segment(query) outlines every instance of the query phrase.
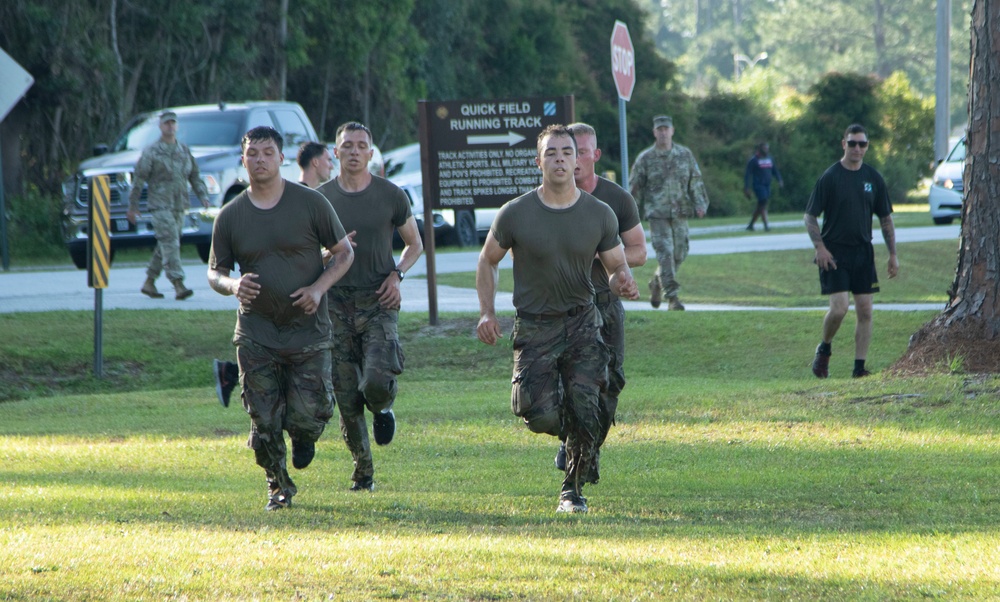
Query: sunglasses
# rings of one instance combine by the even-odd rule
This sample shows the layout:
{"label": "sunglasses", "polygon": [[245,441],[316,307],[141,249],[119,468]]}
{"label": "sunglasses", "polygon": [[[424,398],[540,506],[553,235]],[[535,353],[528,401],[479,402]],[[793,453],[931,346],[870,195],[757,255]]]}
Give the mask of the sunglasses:
{"label": "sunglasses", "polygon": [[846,142],[847,146],[852,148],[857,147],[866,148],[869,143],[867,140],[847,140]]}

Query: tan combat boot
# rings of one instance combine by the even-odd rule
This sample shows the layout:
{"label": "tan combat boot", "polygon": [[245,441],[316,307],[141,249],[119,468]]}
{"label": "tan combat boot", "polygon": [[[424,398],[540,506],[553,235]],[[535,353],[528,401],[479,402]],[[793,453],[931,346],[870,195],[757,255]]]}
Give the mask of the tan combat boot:
{"label": "tan combat boot", "polygon": [[158,291],[152,278],[147,278],[140,291],[144,294],[151,298],[158,299],[162,298],[165,296]]}
{"label": "tan combat boot", "polygon": [[668,298],[668,310],[673,311],[684,311],[686,307],[682,304],[677,296],[673,296]]}
{"label": "tan combat boot", "polygon": [[654,276],[649,283],[650,297],[650,303],[653,308],[657,308],[661,305],[662,299],[662,290],[658,276]]}
{"label": "tan combat boot", "polygon": [[193,290],[189,289],[184,286],[183,280],[177,280],[172,282],[175,288],[176,294],[175,298],[178,300],[183,300],[188,298],[193,295]]}

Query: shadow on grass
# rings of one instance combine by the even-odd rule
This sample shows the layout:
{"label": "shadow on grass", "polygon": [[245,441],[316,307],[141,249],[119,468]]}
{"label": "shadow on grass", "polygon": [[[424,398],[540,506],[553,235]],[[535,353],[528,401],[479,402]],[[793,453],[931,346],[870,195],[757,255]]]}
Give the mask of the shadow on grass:
{"label": "shadow on grass", "polygon": [[[554,514],[562,475],[552,467],[551,449],[493,441],[485,448],[447,448],[434,443],[401,442],[391,450],[378,449],[375,494],[346,492],[349,457],[330,440],[310,470],[293,472],[300,491],[291,510],[264,514],[264,479],[250,452],[234,441],[234,448],[220,453],[216,442],[204,450],[191,440],[164,441],[162,457],[137,457],[127,444],[94,445],[46,471],[2,469],[0,475],[13,494],[0,499],[0,515],[30,517],[35,522],[84,523],[107,520],[110,513],[119,521],[198,525],[237,530],[280,522],[287,528],[350,530],[387,529],[409,533],[467,533],[490,529],[510,531],[547,537],[575,537],[585,528],[591,537],[654,538],[663,534],[728,537],[775,536],[853,532],[907,534],[993,532],[1000,519],[1000,492],[993,476],[1000,470],[1000,460],[992,451],[965,449],[881,449],[869,444],[849,441],[821,450],[749,444],[618,443],[604,450],[602,483],[585,487],[592,513],[569,517]],[[32,455],[51,453],[51,448],[25,452],[29,464]]]}

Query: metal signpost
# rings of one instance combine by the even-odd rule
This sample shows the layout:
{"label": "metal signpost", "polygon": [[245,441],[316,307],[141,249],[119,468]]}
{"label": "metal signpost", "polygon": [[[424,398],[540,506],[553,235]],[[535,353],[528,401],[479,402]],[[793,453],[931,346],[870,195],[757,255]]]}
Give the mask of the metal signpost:
{"label": "metal signpost", "polygon": [[[433,241],[431,208],[456,210],[456,221],[460,211],[500,207],[506,202],[536,188],[541,182],[541,174],[535,163],[537,136],[545,127],[555,124],[568,124],[574,120],[574,102],[571,96],[441,101],[420,101],[418,108],[420,124],[421,162],[423,173],[425,240]],[[431,325],[437,324],[436,278],[433,269],[433,243],[429,243],[427,257],[428,297]]]}
{"label": "metal signpost", "polygon": [[627,25],[621,21],[616,20],[614,26],[610,42],[611,47],[612,73],[619,98],[620,149],[622,169],[622,187],[628,191],[629,186],[626,102],[630,100],[635,84],[635,71],[634,50]]}
{"label": "metal signpost", "polygon": [[[20,100],[34,82],[32,76],[10,57],[7,53],[0,49],[0,103],[0,124],[10,111]],[[8,249],[6,211],[3,186],[2,153],[0,153],[0,257],[4,271],[9,270],[9,254]]]}

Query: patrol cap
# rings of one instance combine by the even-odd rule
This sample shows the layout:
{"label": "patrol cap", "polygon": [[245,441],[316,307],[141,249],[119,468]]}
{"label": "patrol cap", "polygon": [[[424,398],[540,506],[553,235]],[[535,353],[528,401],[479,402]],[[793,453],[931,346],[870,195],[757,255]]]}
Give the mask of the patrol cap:
{"label": "patrol cap", "polygon": [[654,129],[663,126],[672,127],[672,117],[665,115],[658,115],[653,118],[653,125]]}
{"label": "patrol cap", "polygon": [[169,121],[177,121],[177,116],[175,112],[171,111],[165,111],[160,114],[160,125]]}

